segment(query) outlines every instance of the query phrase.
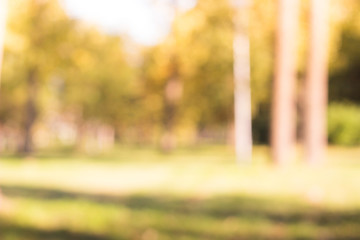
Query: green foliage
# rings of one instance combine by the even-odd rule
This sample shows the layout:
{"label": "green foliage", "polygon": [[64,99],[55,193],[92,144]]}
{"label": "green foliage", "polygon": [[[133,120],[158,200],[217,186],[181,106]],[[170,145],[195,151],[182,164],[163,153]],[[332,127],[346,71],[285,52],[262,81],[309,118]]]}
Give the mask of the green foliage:
{"label": "green foliage", "polygon": [[85,122],[89,120],[96,120],[104,122],[114,126],[118,124],[128,123],[134,119],[129,119],[132,115],[130,111],[137,94],[137,86],[133,71],[126,59],[125,53],[124,53],[122,40],[118,37],[106,35],[95,29],[85,27],[80,25],[76,31],[72,32],[73,35],[71,40],[68,44],[67,61],[67,65],[62,68],[59,76],[63,79],[63,88],[59,94],[58,99],[61,103],[63,112],[70,112],[78,114],[81,119],[78,120]]}
{"label": "green foliage", "polygon": [[[71,19],[66,15],[57,1],[14,0],[10,2],[8,33],[6,38],[0,111],[0,124],[9,126],[21,136],[27,131],[33,135],[35,127],[42,126],[52,118],[62,115],[70,116],[80,124],[90,121],[94,121],[114,127],[134,122],[134,108],[138,95],[137,84],[134,70],[130,65],[125,52],[123,42],[120,37],[108,35],[92,27]],[[33,116],[29,117],[27,112],[31,101],[34,106]],[[36,77],[31,84],[29,80],[32,73],[36,73]],[[28,124],[28,118],[36,120]]]}
{"label": "green foliage", "polygon": [[184,66],[183,71],[184,88],[183,111],[195,122],[197,127],[202,127],[218,125],[225,125],[231,122],[233,114],[233,85],[232,70],[233,62],[232,45],[233,29],[231,8],[226,1],[209,1],[203,0],[189,13],[179,19],[179,24],[184,20],[184,24],[191,21],[195,18],[199,18],[203,20],[187,28],[187,32],[181,32],[184,43],[179,45],[185,49],[180,52],[182,62]]}
{"label": "green foliage", "polygon": [[[31,71],[36,71],[38,78],[35,86],[37,91],[35,102],[37,117],[34,125],[39,126],[43,125],[55,116],[70,116],[79,126],[92,122],[112,127],[125,139],[132,139],[131,135],[136,135],[144,142],[152,142],[157,138],[166,118],[166,99],[165,95],[167,83],[175,72],[181,84],[181,99],[176,104],[174,127],[177,135],[184,134],[184,143],[191,143],[202,131],[217,132],[218,141],[225,142],[233,121],[233,6],[229,0],[199,0],[194,8],[178,15],[173,24],[171,34],[155,47],[139,48],[135,62],[128,53],[129,40],[107,34],[93,27],[68,17],[57,1],[47,0],[10,0],[8,32],[6,38],[4,62],[2,75],[0,107],[0,124],[15,129],[17,135],[21,137],[26,117],[24,113],[29,87],[28,81]],[[251,88],[253,123],[253,135],[255,143],[268,143],[274,58],[274,54],[277,2],[272,0],[252,0],[250,30],[251,50]],[[360,39],[359,14],[360,5],[357,0],[337,0],[332,3],[331,12],[330,75],[329,96],[330,102],[339,102],[348,101],[359,104],[360,75],[358,43]],[[301,7],[301,19],[298,46],[299,59],[298,70],[300,76],[305,72],[308,40],[308,1],[303,1]],[[339,137],[335,126],[329,137],[331,143],[354,144],[355,136]]]}
{"label": "green foliage", "polygon": [[25,116],[23,110],[28,99],[28,90],[30,87],[27,81],[31,71],[36,72],[37,78],[35,84],[37,95],[35,102],[37,106],[37,115],[43,114],[43,108],[47,107],[48,99],[45,92],[46,83],[49,78],[56,70],[57,66],[61,60],[62,45],[70,27],[70,21],[56,1],[15,0],[9,2],[9,9],[8,32],[6,37],[4,63],[2,82],[2,88],[1,102],[6,102],[0,106],[0,114],[1,122],[11,122],[21,128],[23,124]]}
{"label": "green foliage", "polygon": [[333,144],[345,145],[350,146],[356,145],[360,145],[360,107],[356,105],[352,104],[344,104],[334,103],[330,104],[328,112],[328,134],[329,142]]}
{"label": "green foliage", "polygon": [[164,96],[167,83],[174,73],[174,66],[181,85],[181,99],[176,105],[177,110],[175,114],[177,132],[192,132],[188,135],[196,135],[201,129],[222,127],[226,128],[228,124],[232,122],[233,108],[233,90],[232,67],[233,62],[232,47],[232,10],[227,1],[201,0],[194,9],[178,16],[173,25],[173,35],[168,37],[164,42],[146,51],[142,67],[144,82],[144,113],[149,124],[160,127],[164,118],[166,103]]}
{"label": "green foliage", "polygon": [[[196,131],[200,131],[204,129],[229,128],[233,121],[233,23],[233,9],[229,1],[223,0],[201,0],[194,9],[178,17],[174,24],[176,31],[176,46],[173,45],[171,37],[146,53],[143,68],[149,97],[153,99],[163,95],[165,83],[169,76],[171,68],[168,61],[171,52],[175,51],[178,59],[179,69],[179,76],[183,85],[183,93],[180,105],[180,110],[177,116],[179,129],[188,126]],[[267,110],[260,112],[260,105],[267,106],[270,98],[273,58],[273,41],[275,18],[275,5],[273,1],[255,1],[251,10],[251,30],[250,34],[251,44],[252,101],[253,115],[257,123],[262,122],[263,112],[270,112]],[[254,128],[254,133],[261,142],[267,142],[267,131],[268,127],[266,123],[262,123],[260,128]],[[154,117],[161,115],[163,107],[161,101],[156,101],[157,111],[152,113]],[[154,119],[153,116],[147,119]]]}

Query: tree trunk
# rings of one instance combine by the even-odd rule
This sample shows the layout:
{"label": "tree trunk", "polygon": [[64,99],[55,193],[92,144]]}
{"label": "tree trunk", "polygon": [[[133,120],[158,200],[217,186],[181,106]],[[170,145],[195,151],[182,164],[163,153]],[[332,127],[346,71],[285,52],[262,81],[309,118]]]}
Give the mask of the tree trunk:
{"label": "tree trunk", "polygon": [[180,101],[182,90],[182,84],[178,78],[177,74],[177,70],[173,70],[173,77],[169,79],[165,86],[164,103],[164,107],[163,126],[164,132],[161,141],[161,146],[162,150],[167,151],[171,151],[176,145],[176,138],[174,134],[175,119],[179,101]]}
{"label": "tree trunk", "polygon": [[252,125],[251,102],[251,93],[250,82],[251,78],[250,67],[250,44],[249,33],[250,11],[250,0],[243,3],[237,3],[234,24],[235,28],[233,45],[234,53],[234,103],[234,108],[235,147],[236,157],[238,162],[246,162],[251,161],[252,155]]}
{"label": "tree trunk", "polygon": [[25,111],[24,134],[24,138],[23,145],[21,149],[21,152],[26,155],[30,155],[33,151],[33,129],[37,116],[36,98],[37,94],[38,82],[38,74],[36,69],[31,69],[29,72],[27,80],[27,101],[25,105]]}
{"label": "tree trunk", "polygon": [[75,151],[77,152],[82,153],[85,151],[86,131],[85,124],[82,119],[80,119],[77,121],[76,128],[77,132],[76,134]]}
{"label": "tree trunk", "polygon": [[177,9],[178,4],[177,0],[172,0],[172,5],[174,12],[174,23],[172,35],[173,47],[172,51],[172,56],[170,60],[170,76],[168,80],[165,84],[164,95],[164,105],[163,128],[163,133],[161,139],[161,149],[167,152],[173,150],[176,146],[176,137],[174,131],[175,124],[176,114],[178,110],[178,105],[182,96],[183,85],[179,77],[179,72],[177,52],[177,25],[176,27]]}
{"label": "tree trunk", "polygon": [[272,114],[271,137],[272,156],[275,162],[280,165],[284,164],[293,158],[295,138],[295,102],[294,91],[296,75],[296,49],[298,14],[299,3],[298,0],[279,0],[278,5],[278,15],[277,38],[275,62],[275,77],[273,87]]}
{"label": "tree trunk", "polygon": [[327,90],[327,80],[328,40],[328,0],[311,0],[310,29],[310,49],[307,70],[307,77],[305,85],[305,153],[306,161],[312,164],[324,161],[327,142],[326,131]]}

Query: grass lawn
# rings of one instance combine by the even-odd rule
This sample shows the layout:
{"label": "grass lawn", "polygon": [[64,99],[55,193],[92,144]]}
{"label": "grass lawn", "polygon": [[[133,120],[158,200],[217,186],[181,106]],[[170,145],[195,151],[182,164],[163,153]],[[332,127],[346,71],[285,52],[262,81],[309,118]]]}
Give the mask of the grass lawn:
{"label": "grass lawn", "polygon": [[276,168],[269,163],[268,150],[265,146],[255,148],[253,165],[237,165],[233,153],[229,148],[221,146],[211,146],[194,149],[180,149],[172,154],[164,155],[155,150],[130,147],[120,147],[107,155],[87,157],[75,155],[41,153],[32,159],[25,160],[14,157],[2,157],[0,164],[0,187],[5,198],[1,201],[0,224],[0,240],[62,240],[133,239],[146,240],[179,239],[235,240],[240,239],[360,239],[360,149],[330,148],[327,163],[320,167],[309,167],[301,163],[295,163],[288,167]]}

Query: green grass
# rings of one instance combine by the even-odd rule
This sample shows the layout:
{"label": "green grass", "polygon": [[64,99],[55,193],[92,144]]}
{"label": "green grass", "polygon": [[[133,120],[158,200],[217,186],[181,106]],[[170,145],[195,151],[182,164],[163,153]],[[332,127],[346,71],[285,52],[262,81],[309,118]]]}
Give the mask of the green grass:
{"label": "green grass", "polygon": [[267,147],[256,147],[253,165],[237,165],[231,149],[220,146],[214,146],[194,149],[180,149],[172,154],[162,154],[155,150],[130,147],[120,147],[108,154],[88,157],[67,153],[52,154],[44,152],[40,153],[32,159],[24,160],[9,156],[0,160],[0,184],[4,197],[0,219],[0,240],[59,240],[72,239],[76,240],[119,239],[159,240],[164,239],[226,239],[230,240],[241,239],[360,239],[360,149],[350,148],[330,148],[328,162],[320,167],[309,167],[301,163],[295,163],[287,167],[277,168],[270,164]]}

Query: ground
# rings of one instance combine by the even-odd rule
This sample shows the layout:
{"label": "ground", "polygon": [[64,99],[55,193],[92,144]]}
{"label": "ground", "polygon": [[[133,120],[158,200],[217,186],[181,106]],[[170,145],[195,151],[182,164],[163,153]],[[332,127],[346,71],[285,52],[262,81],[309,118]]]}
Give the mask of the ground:
{"label": "ground", "polygon": [[232,149],[224,146],[214,146],[180,149],[171,154],[163,154],[154,149],[124,146],[109,153],[85,157],[81,155],[62,152],[42,152],[30,159],[22,159],[12,156],[3,156],[0,162],[0,187],[3,193],[0,217],[0,240],[56,240],[137,239],[141,240],[182,239],[234,240],[239,239],[360,239],[360,148],[330,147],[328,161],[323,165],[310,167],[300,162],[295,162],[286,167],[278,168],[271,164],[267,147],[255,147],[253,164],[237,164]]}

